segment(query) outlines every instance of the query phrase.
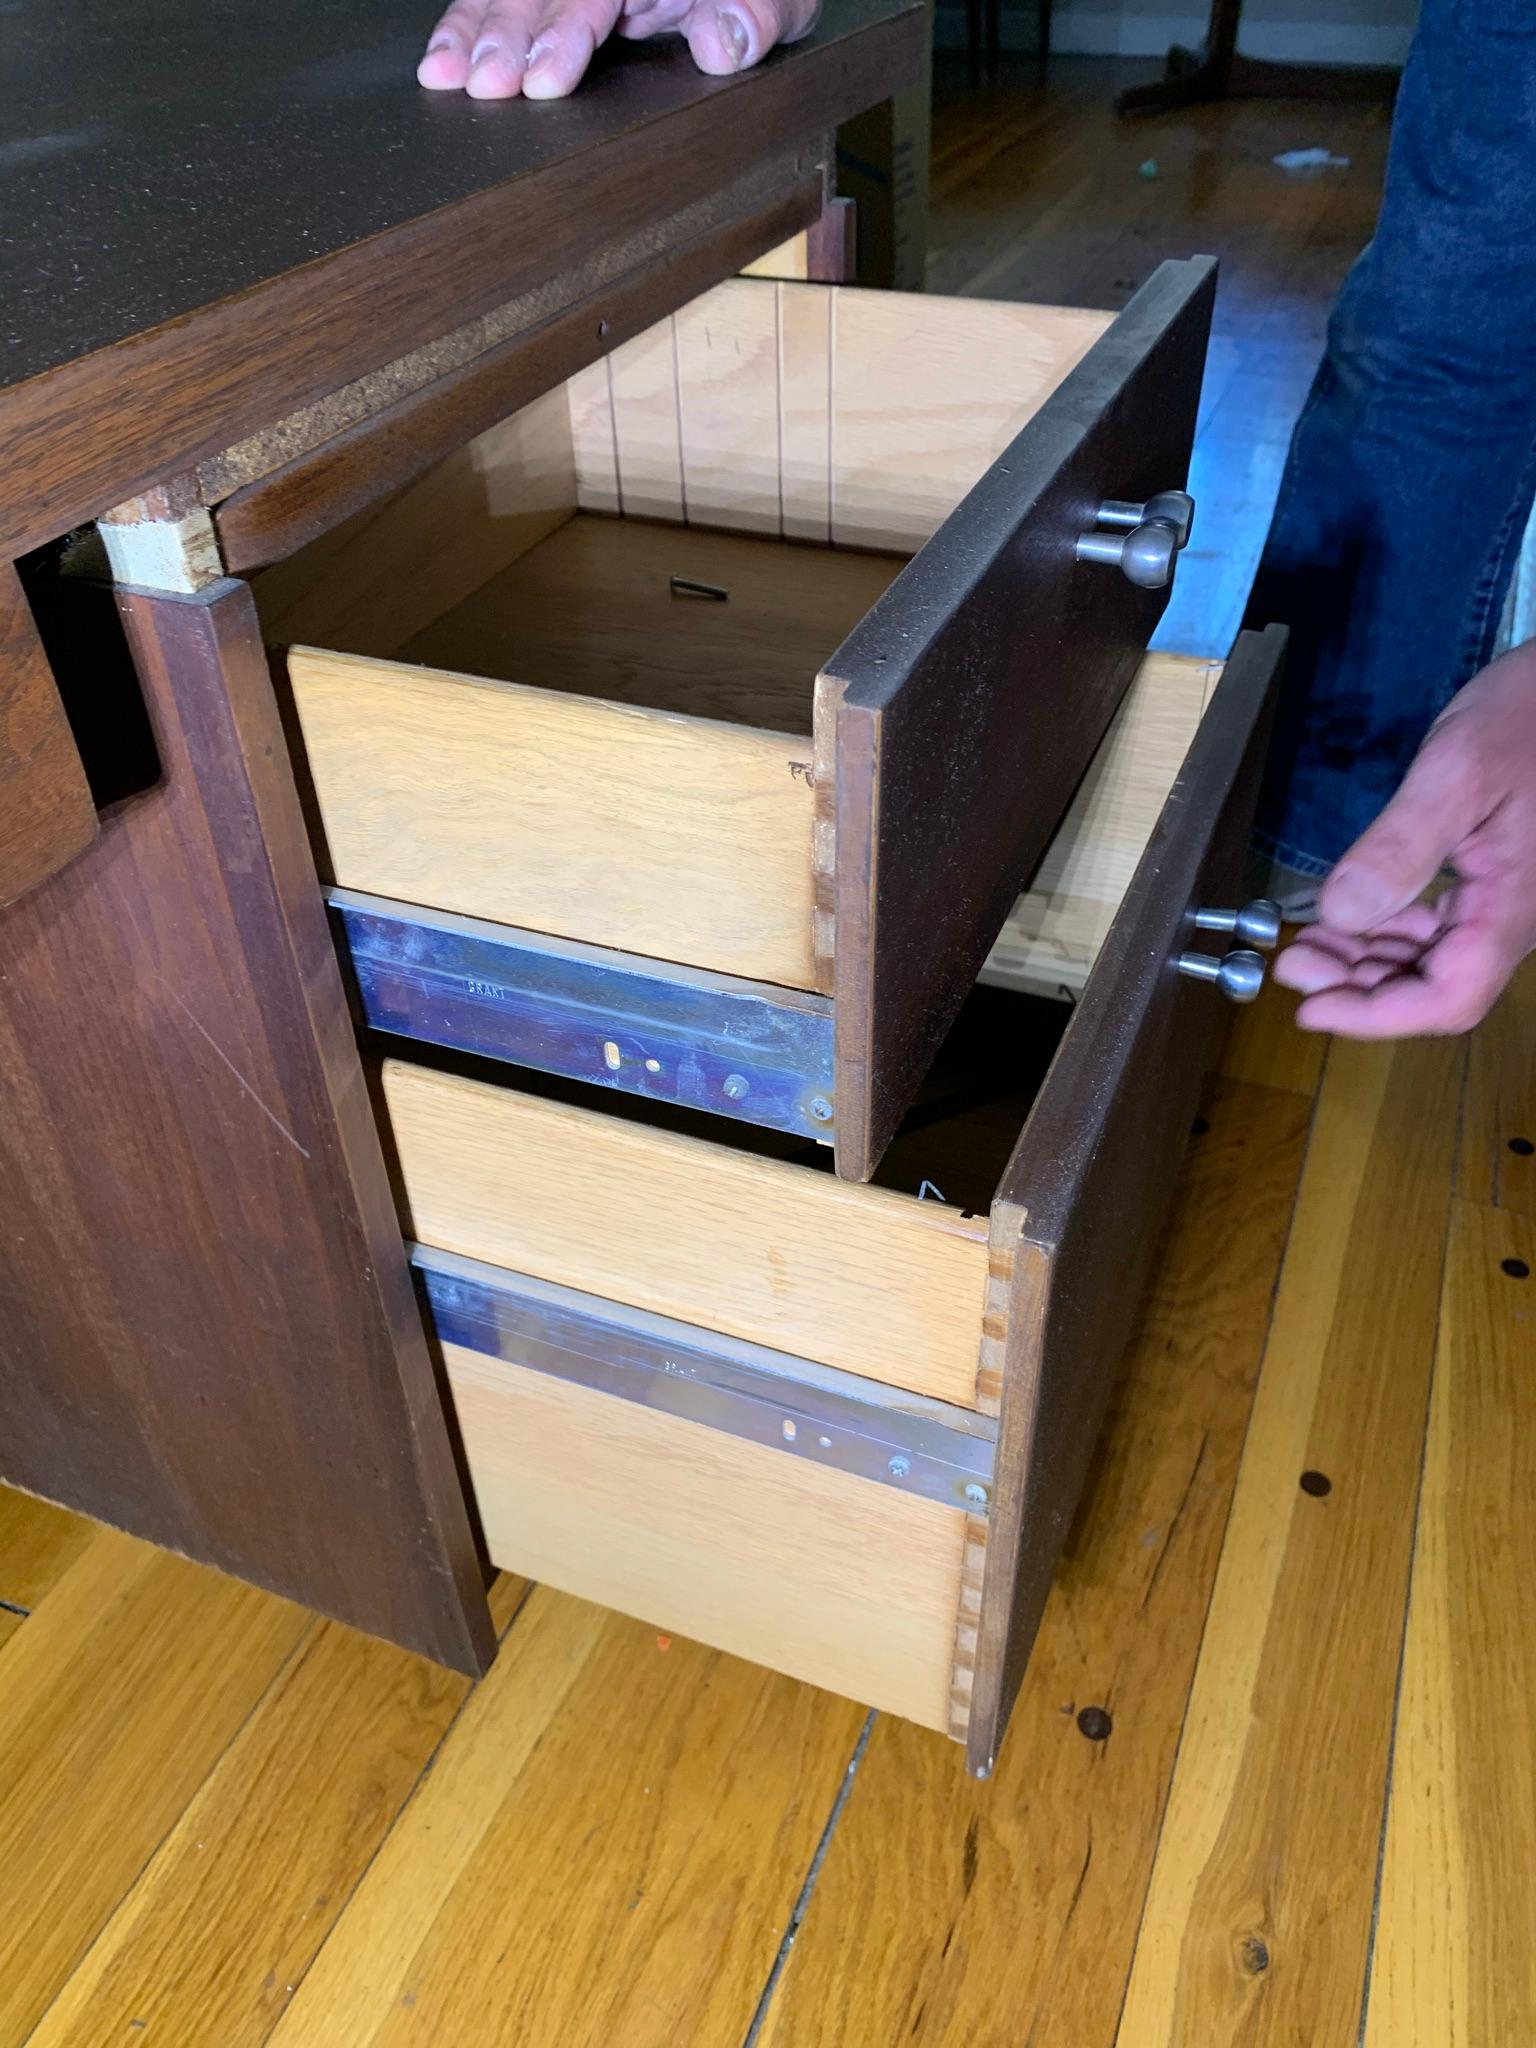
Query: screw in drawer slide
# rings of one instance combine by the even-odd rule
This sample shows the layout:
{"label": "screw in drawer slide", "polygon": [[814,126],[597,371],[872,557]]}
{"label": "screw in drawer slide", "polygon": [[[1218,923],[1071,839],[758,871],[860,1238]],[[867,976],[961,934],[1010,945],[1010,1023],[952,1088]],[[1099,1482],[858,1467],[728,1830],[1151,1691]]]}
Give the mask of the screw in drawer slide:
{"label": "screw in drawer slide", "polygon": [[996,1424],[991,1418],[927,1397],[882,1387],[836,1369],[467,1258],[417,1245],[410,1248],[439,1340],[568,1381],[854,1476],[984,1515],[992,1492]]}
{"label": "screw in drawer slide", "polygon": [[667,963],[339,888],[326,891],[333,921],[350,954],[364,1020],[373,1029],[830,1143],[833,1136],[833,1018],[830,998]]}

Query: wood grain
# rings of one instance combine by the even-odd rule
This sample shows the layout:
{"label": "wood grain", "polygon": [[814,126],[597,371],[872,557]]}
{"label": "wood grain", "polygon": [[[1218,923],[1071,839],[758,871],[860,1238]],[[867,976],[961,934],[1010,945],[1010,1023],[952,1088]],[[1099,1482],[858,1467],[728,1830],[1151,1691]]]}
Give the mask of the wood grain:
{"label": "wood grain", "polygon": [[91,1521],[9,1487],[0,1487],[0,1600],[12,1607],[32,1611],[88,1546],[97,1532]]}
{"label": "wood grain", "polygon": [[295,647],[285,665],[324,831],[329,879],[342,886],[791,987],[811,987],[811,809],[804,742],[709,721],[478,678]]}
{"label": "wood grain", "polygon": [[0,559],[0,905],[13,901],[49,877],[87,847],[97,834],[97,815],[84,770],[57,687],[16,571],[8,560]]}
{"label": "wood grain", "polygon": [[1526,1847],[1536,1833],[1536,1776],[1531,1743],[1501,1735],[1524,1728],[1536,1675],[1536,1391],[1532,1384],[1533,1281],[1504,1271],[1506,1259],[1536,1271],[1536,1225],[1524,1215],[1460,1202],[1453,1204],[1413,1565],[1364,2048],[1460,2048],[1521,2039],[1536,2008],[1536,1956],[1529,1941],[1534,1885]]}
{"label": "wood grain", "polygon": [[[465,1701],[469,1681],[387,1645],[327,1622],[312,1629],[229,1746],[32,2035],[35,2048],[83,2048],[144,2033],[177,2043],[259,2048],[276,2023]],[[505,1620],[527,1588],[503,1579],[494,1596]]]}
{"label": "wood grain", "polygon": [[778,410],[781,525],[784,537],[823,543],[831,541],[832,461],[831,406],[833,293],[824,291],[778,294]]}
{"label": "wood grain", "polygon": [[1220,675],[1220,665],[1155,654],[1144,660],[1026,891],[1010,913],[982,969],[986,981],[1054,995],[1063,990],[1076,994],[1084,985],[1186,755],[1210,693]]}
{"label": "wood grain", "polygon": [[1536,1216],[1536,957],[1523,963],[1494,1009],[1471,1036],[1457,1180],[1458,1192],[1467,1198]]}
{"label": "wood grain", "polygon": [[657,1632],[542,1588],[530,1598],[491,1677],[477,1690],[441,1759],[385,1845],[272,2039],[274,2048],[393,2048],[479,2039],[643,2048],[742,2040],[857,1737],[861,1715],[845,1702]]}
{"label": "wood grain", "polygon": [[778,287],[733,281],[680,309],[672,318],[683,467],[683,493],[690,521],[729,529],[776,534],[781,530],[779,411]]}
{"label": "wood grain", "polygon": [[[1354,2043],[1360,2018],[1443,1258],[1465,1045],[1451,1041],[1372,1046],[1337,1042],[1331,1047],[1256,1402],[1118,2038],[1124,2048],[1166,2043]],[[1320,1472],[1332,1488],[1319,1498],[1299,1485],[1304,1472]]]}
{"label": "wood grain", "polygon": [[[1034,2048],[1105,2048],[1112,2041],[1237,1468],[1301,1156],[1308,1111],[1293,1095],[1218,1081],[1201,1101],[1211,1128],[1191,1146],[1170,1229],[1112,1405],[1088,1495],[1060,1567],[995,1778],[985,1786],[967,1778],[956,1750],[923,1731],[882,1718],[861,1768],[764,2030],[764,2048],[864,2048],[871,2042],[1026,2041]],[[1096,1705],[1113,1721],[1107,1742],[1085,1739],[1075,1715]]]}
{"label": "wood grain", "polygon": [[631,518],[657,518],[682,523],[685,515],[682,445],[676,352],[672,321],[652,327],[615,351],[608,360],[609,393],[617,472],[623,487],[622,511]]}
{"label": "wood grain", "polygon": [[1299,1030],[1294,1019],[1301,997],[1280,985],[1271,974],[1255,1003],[1234,1009],[1228,1023],[1226,1042],[1217,1062],[1220,1071],[1232,1078],[1291,1090],[1313,1099],[1321,1082],[1329,1041],[1322,1034]]}
{"label": "wood grain", "polygon": [[[752,532],[802,534],[804,501],[821,502],[824,469],[829,538],[841,544],[912,553],[928,539],[1106,329],[1106,315],[1063,307],[1004,304],[743,278],[727,281],[663,322],[646,344],[653,362],[663,363],[670,332],[681,430],[681,496],[690,522]],[[625,508],[671,494],[673,470],[666,426],[672,406],[663,390],[656,426],[636,443],[633,485],[621,448],[616,491]],[[578,461],[602,467],[605,424],[600,410],[585,402],[572,410]],[[816,429],[825,414],[825,443]]]}
{"label": "wood grain", "polygon": [[1137,589],[1115,570],[1075,562],[1071,549],[1088,505],[1183,484],[1193,432],[1215,268],[1198,260],[1163,266],[824,667],[828,687],[836,685],[836,925],[834,971],[838,1172],[863,1179],[880,1155],[1081,779],[1141,659],[1166,594]]}
{"label": "wood grain", "polygon": [[[430,666],[798,736],[811,733],[814,676],[819,666],[901,570],[896,557],[793,546],[772,540],[621,519],[580,516],[405,645],[402,658]],[[724,600],[674,593],[674,575],[728,593]]]}
{"label": "wood grain", "polygon": [[1068,306],[1023,305],[880,291],[840,290],[834,294],[832,349],[832,537],[838,543],[913,551],[932,535],[1109,327],[1109,316]]}
{"label": "wood grain", "polygon": [[448,1343],[443,1347],[481,1520],[492,1561],[540,1581],[930,1728],[947,1728],[966,1518],[962,1510],[847,1474],[576,1384]]}
{"label": "wood grain", "polygon": [[[0,1693],[0,2004],[0,2038],[18,2042],[29,2035],[162,1839],[313,1623],[302,1610],[113,1532],[100,1532],[5,1649]],[[61,1828],[64,1816],[89,1817],[89,1825]]]}
{"label": "wood grain", "polygon": [[403,490],[336,527],[317,542],[262,573],[252,583],[267,644],[314,642],[359,653],[389,655],[532,548],[573,514],[577,499],[567,400],[561,390],[522,410],[457,451]]}
{"label": "wood grain", "polygon": [[604,358],[567,381],[566,388],[578,491],[578,505],[582,510],[617,515],[621,510],[616,440],[613,412],[610,361]]}
{"label": "wood grain", "polygon": [[406,1193],[410,1231],[419,1241],[962,1405],[974,1404],[986,1259],[985,1222],[880,1188],[850,1187],[821,1172],[495,1086],[389,1060],[384,1067],[384,1093]]}
{"label": "wood grain", "polygon": [[161,772],[154,788],[116,807],[95,846],[3,915],[0,1060],[7,1077],[0,1155],[9,1224],[0,1253],[0,1376],[7,1389],[0,1476],[464,1668],[477,1669],[493,1647],[476,1557],[248,590],[228,582],[194,598],[123,594],[119,605],[153,725]]}

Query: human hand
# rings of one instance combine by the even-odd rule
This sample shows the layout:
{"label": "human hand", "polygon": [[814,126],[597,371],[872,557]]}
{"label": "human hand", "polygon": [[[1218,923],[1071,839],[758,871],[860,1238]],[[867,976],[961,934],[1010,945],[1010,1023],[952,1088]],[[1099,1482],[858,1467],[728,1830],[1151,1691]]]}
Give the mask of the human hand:
{"label": "human hand", "polygon": [[[1305,930],[1276,962],[1275,979],[1305,995],[1296,1019],[1304,1028],[1372,1039],[1465,1032],[1485,1016],[1521,960],[1536,947],[1536,642],[1527,642],[1484,669],[1463,688],[1432,727],[1395,797],[1337,865],[1319,893],[1319,924]],[[1458,878],[1432,906],[1416,901],[1447,863]]]}
{"label": "human hand", "polygon": [[614,33],[637,40],[668,31],[685,35],[697,67],[710,75],[726,75],[755,65],[775,43],[797,40],[813,26],[821,0],[455,0],[434,29],[417,72],[419,84],[433,89],[463,90],[476,99],[548,99],[568,96],[583,76],[597,46]]}

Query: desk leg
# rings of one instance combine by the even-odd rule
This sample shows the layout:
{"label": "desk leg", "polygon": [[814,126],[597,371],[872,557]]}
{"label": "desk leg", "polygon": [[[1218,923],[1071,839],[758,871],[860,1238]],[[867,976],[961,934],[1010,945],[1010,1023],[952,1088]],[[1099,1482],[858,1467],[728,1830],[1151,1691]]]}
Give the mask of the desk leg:
{"label": "desk leg", "polygon": [[494,1648],[481,1571],[328,932],[250,593],[227,579],[191,596],[121,594],[118,606],[141,679],[162,771],[157,785],[105,812],[95,844],[0,915],[0,1184],[5,1188],[0,1234],[0,1477],[236,1574],[465,1671],[483,1670]]}

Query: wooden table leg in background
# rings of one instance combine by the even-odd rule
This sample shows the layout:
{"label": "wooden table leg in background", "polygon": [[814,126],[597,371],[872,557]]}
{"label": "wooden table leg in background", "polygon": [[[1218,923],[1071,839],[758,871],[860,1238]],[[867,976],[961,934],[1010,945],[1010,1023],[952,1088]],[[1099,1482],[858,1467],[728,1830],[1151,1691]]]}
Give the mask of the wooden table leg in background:
{"label": "wooden table leg in background", "polygon": [[1197,52],[1176,45],[1169,51],[1164,79],[1120,93],[1115,106],[1120,114],[1151,113],[1232,97],[1297,97],[1348,100],[1393,100],[1400,74],[1395,67],[1276,63],[1240,55],[1236,47],[1243,0],[1212,0],[1206,37]]}

